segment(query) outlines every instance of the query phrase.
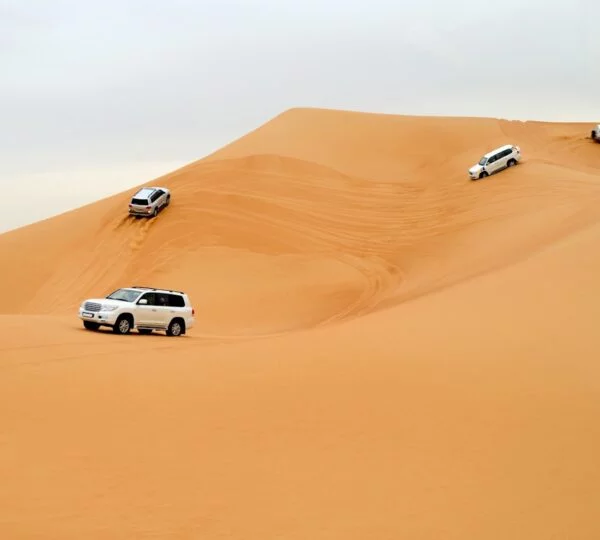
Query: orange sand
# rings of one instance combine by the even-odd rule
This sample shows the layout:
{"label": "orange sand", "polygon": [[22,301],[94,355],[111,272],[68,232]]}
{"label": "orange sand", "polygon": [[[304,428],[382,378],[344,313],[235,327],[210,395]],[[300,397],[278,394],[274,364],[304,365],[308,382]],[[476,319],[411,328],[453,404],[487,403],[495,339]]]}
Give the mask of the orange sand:
{"label": "orange sand", "polygon": [[[300,540],[429,539],[596,539],[600,537],[600,320],[600,147],[588,139],[588,125],[498,121],[491,119],[407,117],[294,108],[209,157],[146,184],[170,187],[173,204],[153,222],[126,217],[128,192],[0,236],[3,292],[0,314],[0,539],[296,539]],[[182,338],[86,332],[75,314],[81,300],[136,283],[187,290],[196,308],[197,326]],[[520,166],[472,183],[465,172],[485,152],[505,143],[520,144],[524,158]]]}

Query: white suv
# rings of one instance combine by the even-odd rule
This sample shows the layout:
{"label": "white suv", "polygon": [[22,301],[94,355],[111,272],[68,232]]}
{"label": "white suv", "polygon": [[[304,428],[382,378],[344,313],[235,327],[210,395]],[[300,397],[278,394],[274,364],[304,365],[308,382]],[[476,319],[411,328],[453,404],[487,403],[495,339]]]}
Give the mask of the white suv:
{"label": "white suv", "polygon": [[508,144],[498,148],[484,155],[477,164],[470,168],[468,172],[471,180],[474,180],[486,177],[507,167],[511,167],[517,164],[521,159],[520,147],[515,145]]}
{"label": "white suv", "polygon": [[139,216],[156,217],[159,212],[170,204],[171,194],[169,189],[162,187],[144,187],[137,192],[132,198],[129,204],[129,214]]}
{"label": "white suv", "polygon": [[102,326],[111,327],[116,334],[128,334],[134,327],[141,334],[149,334],[154,330],[166,331],[167,336],[179,336],[186,333],[194,324],[194,317],[195,311],[191,305],[188,295],[179,291],[136,286],[117,290],[104,298],[85,300],[79,308],[79,317],[83,322],[84,327],[89,330],[97,330]]}
{"label": "white suv", "polygon": [[596,141],[600,141],[600,124],[599,124],[595,126],[595,127],[591,132],[591,138]]}

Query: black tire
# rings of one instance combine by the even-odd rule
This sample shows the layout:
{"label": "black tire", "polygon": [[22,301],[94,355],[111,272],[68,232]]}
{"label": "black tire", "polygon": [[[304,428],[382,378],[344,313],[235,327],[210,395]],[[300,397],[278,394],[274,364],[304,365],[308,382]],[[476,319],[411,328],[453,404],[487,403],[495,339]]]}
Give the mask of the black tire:
{"label": "black tire", "polygon": [[85,329],[93,331],[97,331],[99,329],[100,325],[97,323],[89,321],[83,321],[83,326],[84,324]]}
{"label": "black tire", "polygon": [[158,214],[158,207],[155,207],[154,212],[153,210],[152,217],[155,218]]}
{"label": "black tire", "polygon": [[113,328],[113,332],[117,334],[124,335],[129,334],[132,328],[133,324],[131,316],[121,315],[117,320]]}
{"label": "black tire", "polygon": [[479,178],[484,178],[490,175],[488,173],[487,171],[483,171],[480,175]]}
{"label": "black tire", "polygon": [[170,202],[170,195],[167,196],[167,197],[165,206],[169,206]]}
{"label": "black tire", "polygon": [[138,329],[138,333],[144,335],[148,335],[152,333],[154,331],[151,329]]}
{"label": "black tire", "polygon": [[516,165],[517,164],[516,160],[512,159],[510,159],[507,164],[508,167],[511,167]]}
{"label": "black tire", "polygon": [[174,318],[171,322],[168,327],[166,333],[169,336],[177,337],[185,333],[185,324],[183,320],[179,318]]}

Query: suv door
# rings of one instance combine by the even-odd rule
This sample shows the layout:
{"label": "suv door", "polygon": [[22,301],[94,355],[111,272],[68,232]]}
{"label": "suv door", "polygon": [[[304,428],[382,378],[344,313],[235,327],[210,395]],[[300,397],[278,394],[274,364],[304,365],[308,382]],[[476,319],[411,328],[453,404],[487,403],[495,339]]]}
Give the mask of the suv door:
{"label": "suv door", "polygon": [[158,190],[157,193],[158,194],[157,201],[158,206],[161,207],[165,205],[166,201],[166,193],[162,190]]}
{"label": "suv door", "polygon": [[[178,316],[181,317],[186,321],[188,315],[184,298],[180,295],[174,294],[168,294],[169,302],[169,310],[170,314],[169,323],[174,317]],[[191,308],[189,311],[191,312]]]}
{"label": "suv door", "polygon": [[509,154],[510,156],[511,150],[509,149],[504,149],[499,155],[498,163],[498,167],[499,169],[507,167],[508,159]]}
{"label": "suv door", "polygon": [[150,200],[152,206],[156,206],[160,195],[159,191],[156,191],[151,195]]}
{"label": "suv door", "polygon": [[169,294],[163,293],[156,293],[155,298],[156,296],[155,317],[156,325],[165,328],[168,326],[173,316],[171,311],[172,309],[169,304]]}
{"label": "suv door", "polygon": [[[136,303],[135,324],[137,326],[153,326],[153,312],[155,301],[155,297],[154,293],[145,293],[140,297]],[[140,300],[146,300],[147,304],[140,304]]]}
{"label": "suv door", "polygon": [[485,167],[488,173],[489,174],[493,174],[497,169],[498,168],[497,155],[494,155],[489,158]]}

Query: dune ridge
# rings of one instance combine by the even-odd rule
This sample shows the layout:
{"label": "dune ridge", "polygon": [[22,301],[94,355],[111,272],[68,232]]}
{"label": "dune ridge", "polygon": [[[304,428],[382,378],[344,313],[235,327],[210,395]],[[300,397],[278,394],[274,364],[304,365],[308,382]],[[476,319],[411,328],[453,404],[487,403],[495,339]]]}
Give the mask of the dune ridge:
{"label": "dune ridge", "polygon": [[[506,121],[492,118],[415,117],[300,108],[287,111],[209,156],[143,185],[165,185],[173,191],[172,205],[154,220],[134,220],[125,214],[132,190],[0,236],[4,301],[0,305],[0,404],[4,427],[0,433],[0,536],[7,538],[388,538],[596,538],[600,532],[597,522],[600,434],[595,425],[599,407],[595,290],[600,261],[595,248],[600,237],[600,147],[589,140],[587,124]],[[197,327],[183,338],[92,333],[82,330],[75,311],[82,299],[134,284],[186,290],[196,306]],[[484,153],[507,142],[521,145],[522,164],[477,182],[469,182],[466,170]]]}
{"label": "dune ridge", "polygon": [[[174,193],[173,207],[156,221],[136,221],[124,214],[129,192],[0,237],[0,250],[18,242],[24,249],[13,259],[11,280],[18,280],[20,272],[32,273],[27,291],[15,289],[2,308],[3,312],[63,314],[75,311],[82,298],[106,293],[126,283],[155,283],[185,290],[203,302],[199,323],[210,334],[264,334],[309,327],[365,314],[382,305],[389,306],[505,264],[550,241],[565,231],[565,221],[582,219],[581,196],[596,198],[597,151],[588,144],[582,126],[511,122],[487,119],[417,118],[300,109],[287,112],[220,151],[153,182],[169,187]],[[465,168],[487,149],[517,139],[526,152],[523,167],[502,173],[501,180],[471,184],[465,181]],[[564,160],[576,152],[577,166],[565,179]],[[524,227],[518,239],[507,225]],[[44,227],[45,245],[39,247],[39,227]],[[263,304],[262,316],[255,315],[256,301]],[[288,295],[283,307],[280,295]]]}

